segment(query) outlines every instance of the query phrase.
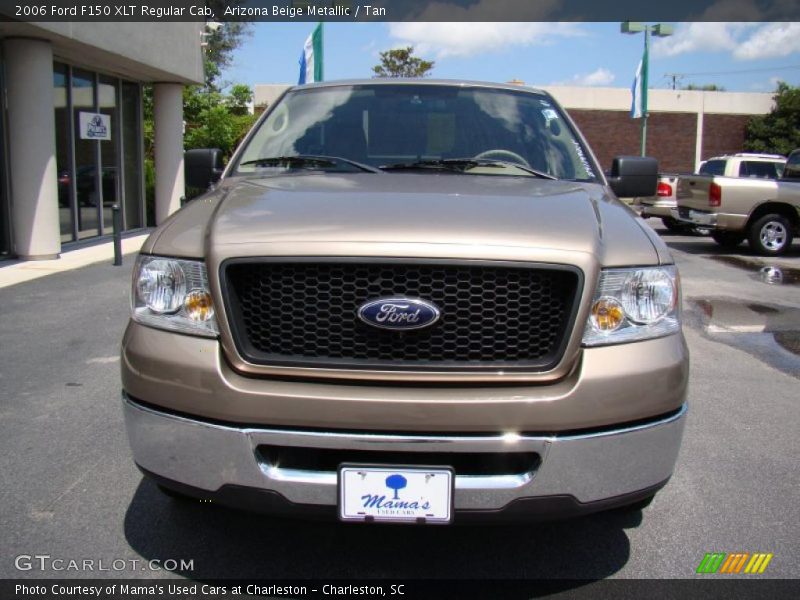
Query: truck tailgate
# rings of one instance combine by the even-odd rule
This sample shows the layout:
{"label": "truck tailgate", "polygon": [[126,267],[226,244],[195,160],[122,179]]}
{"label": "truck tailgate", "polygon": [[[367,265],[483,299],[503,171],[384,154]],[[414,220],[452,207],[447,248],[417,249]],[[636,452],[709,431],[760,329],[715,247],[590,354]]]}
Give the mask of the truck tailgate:
{"label": "truck tailgate", "polygon": [[[734,215],[745,217],[751,213],[754,208],[765,202],[778,199],[780,190],[778,182],[771,179],[751,177],[738,177],[695,175],[680,179],[678,191],[678,207]],[[712,185],[720,186],[716,193],[718,201],[714,206],[710,206],[709,197]]]}
{"label": "truck tailgate", "polygon": [[677,189],[677,203],[679,207],[685,207],[698,210],[708,211],[710,207],[709,204],[709,190],[711,185],[715,178],[712,176],[702,175],[680,176]]}

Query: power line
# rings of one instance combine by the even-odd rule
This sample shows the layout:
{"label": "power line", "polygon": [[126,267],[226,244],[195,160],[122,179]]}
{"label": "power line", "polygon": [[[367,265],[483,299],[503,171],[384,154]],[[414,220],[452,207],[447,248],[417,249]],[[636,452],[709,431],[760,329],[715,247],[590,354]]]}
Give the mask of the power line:
{"label": "power line", "polygon": [[673,78],[693,77],[702,76],[716,76],[727,75],[748,74],[781,70],[795,70],[800,69],[800,65],[793,65],[789,66],[781,66],[751,69],[724,71],[694,72],[696,73],[665,73],[664,77]]}

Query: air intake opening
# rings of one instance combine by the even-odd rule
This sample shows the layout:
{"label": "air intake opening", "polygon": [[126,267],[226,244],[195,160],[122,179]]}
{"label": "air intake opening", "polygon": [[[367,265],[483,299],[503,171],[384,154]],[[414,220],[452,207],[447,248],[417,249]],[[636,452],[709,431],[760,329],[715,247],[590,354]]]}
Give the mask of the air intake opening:
{"label": "air intake opening", "polygon": [[260,460],[269,465],[286,469],[321,472],[336,472],[342,463],[356,463],[405,466],[452,466],[457,475],[478,476],[526,474],[536,470],[540,462],[539,454],[530,452],[509,452],[487,453],[382,451],[333,449],[261,445],[256,449]]}

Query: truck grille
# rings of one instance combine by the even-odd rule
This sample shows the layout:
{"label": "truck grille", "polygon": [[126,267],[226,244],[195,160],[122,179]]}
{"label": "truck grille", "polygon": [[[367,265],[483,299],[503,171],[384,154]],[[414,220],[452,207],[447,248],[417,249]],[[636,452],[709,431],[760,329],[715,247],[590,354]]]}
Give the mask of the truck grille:
{"label": "truck grille", "polygon": [[[234,342],[245,360],[262,365],[332,368],[408,370],[449,370],[502,369],[546,371],[558,364],[570,331],[580,285],[578,269],[536,266],[522,267],[505,263],[455,264],[412,263],[408,261],[354,262],[301,261],[281,262],[238,259],[227,261],[222,268],[222,283]],[[428,328],[402,332],[377,329],[358,320],[358,308],[366,301],[389,296],[409,296],[435,303],[441,310],[441,319]]]}

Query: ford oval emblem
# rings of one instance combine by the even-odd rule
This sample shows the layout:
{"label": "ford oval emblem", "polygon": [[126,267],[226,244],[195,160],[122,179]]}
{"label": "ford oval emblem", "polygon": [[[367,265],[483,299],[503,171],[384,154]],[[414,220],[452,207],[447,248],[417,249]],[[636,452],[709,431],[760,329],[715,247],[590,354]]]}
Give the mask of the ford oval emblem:
{"label": "ford oval emblem", "polygon": [[401,331],[419,329],[433,325],[439,318],[441,313],[438,307],[432,303],[417,298],[399,297],[391,297],[368,301],[360,306],[358,310],[358,317],[367,324],[374,327],[385,329]]}

